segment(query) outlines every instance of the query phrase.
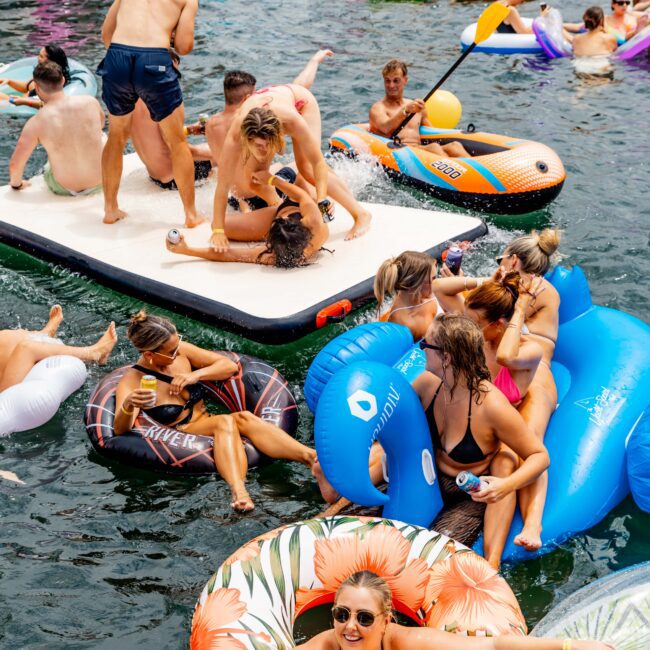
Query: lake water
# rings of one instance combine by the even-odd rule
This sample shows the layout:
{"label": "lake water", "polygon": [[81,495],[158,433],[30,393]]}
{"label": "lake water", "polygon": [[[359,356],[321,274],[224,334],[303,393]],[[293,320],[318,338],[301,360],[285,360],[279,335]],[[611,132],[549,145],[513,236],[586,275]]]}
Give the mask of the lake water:
{"label": "lake water", "polygon": [[[209,478],[173,480],[106,462],[91,450],[81,418],[89,390],[107,370],[91,368],[87,386],[65,403],[58,416],[44,428],[0,440],[0,468],[16,471],[27,484],[23,488],[0,482],[0,648],[187,648],[192,608],[204,583],[229,554],[250,538],[285,523],[319,513],[322,505],[307,469],[281,462],[249,474],[249,487],[257,509],[247,517],[231,513],[225,483]],[[561,195],[548,209],[518,220],[499,219],[467,258],[467,269],[484,273],[516,229],[556,225],[565,231],[561,249],[567,265],[581,264],[590,279],[594,300],[647,320],[650,291],[647,164],[650,147],[646,126],[650,112],[650,64],[645,57],[616,66],[613,79],[597,82],[577,78],[569,60],[551,62],[527,56],[494,57],[473,54],[444,86],[458,96],[465,108],[461,124],[474,123],[478,129],[538,140],[552,146],[564,161],[569,176]],[[252,2],[204,0],[200,3],[195,51],[183,60],[183,81],[188,118],[222,108],[222,76],[226,69],[239,68],[254,72],[260,85],[291,80],[314,51],[329,46],[337,55],[321,67],[314,90],[322,108],[324,136],[346,122],[364,120],[369,105],[383,93],[380,71],[387,58],[400,57],[410,64],[410,95],[424,95],[458,55],[462,27],[476,19],[485,4],[472,2],[402,3],[332,0],[326,3],[282,0]],[[50,266],[0,245],[0,327],[39,327],[52,303],[62,303],[67,317],[60,334],[74,343],[89,343],[110,320],[115,320],[122,339],[109,363],[110,369],[134,360],[123,333],[127,318],[142,304],[59,267]],[[531,626],[562,598],[591,580],[648,558],[650,518],[627,499],[596,527],[540,559],[503,568]],[[60,42],[71,55],[94,67],[102,57],[99,30],[107,4],[78,0],[4,1],[0,2],[0,60],[6,62],[31,53],[50,40]],[[371,308],[354,315],[351,323],[333,327],[287,346],[262,346],[173,314],[186,339],[212,349],[235,349],[267,359],[287,377],[299,396],[309,362],[322,346],[346,326],[371,318]],[[338,168],[361,198],[402,205],[441,207],[424,194],[393,185],[369,166],[346,163]],[[8,181],[7,163],[23,122],[3,117],[0,147],[0,184]],[[301,397],[299,439],[312,443],[312,420]],[[563,2],[567,19],[578,20],[583,5]],[[41,151],[29,162],[28,175],[38,172],[45,159]],[[537,9],[532,2],[522,12],[532,16]]]}

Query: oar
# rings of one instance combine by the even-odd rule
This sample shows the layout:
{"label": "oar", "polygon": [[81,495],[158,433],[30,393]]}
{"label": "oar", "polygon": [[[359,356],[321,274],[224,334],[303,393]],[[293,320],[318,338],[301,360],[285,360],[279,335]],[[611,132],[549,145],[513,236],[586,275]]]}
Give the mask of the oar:
{"label": "oar", "polygon": [[[478,20],[476,31],[473,43],[467,48],[427,95],[423,98],[425,103],[443,84],[462,62],[473,50],[477,45],[487,39],[501,23],[509,13],[510,8],[500,2],[494,2],[483,11]],[[409,112],[391,135],[391,139],[398,143],[398,135],[415,114]]]}

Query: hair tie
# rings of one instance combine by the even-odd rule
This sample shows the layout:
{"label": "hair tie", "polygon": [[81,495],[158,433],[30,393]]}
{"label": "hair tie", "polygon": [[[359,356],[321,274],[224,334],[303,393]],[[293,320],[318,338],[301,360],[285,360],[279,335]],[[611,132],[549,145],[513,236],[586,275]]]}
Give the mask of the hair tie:
{"label": "hair tie", "polygon": [[508,285],[502,285],[505,290],[509,292],[515,301],[518,299],[518,295],[516,293],[513,288]]}

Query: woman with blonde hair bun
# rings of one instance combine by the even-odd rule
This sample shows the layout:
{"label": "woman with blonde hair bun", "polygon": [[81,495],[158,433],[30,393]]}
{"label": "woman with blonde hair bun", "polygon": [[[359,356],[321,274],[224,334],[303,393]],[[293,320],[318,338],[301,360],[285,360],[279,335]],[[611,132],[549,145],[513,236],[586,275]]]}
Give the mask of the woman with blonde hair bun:
{"label": "woman with blonde hair bun", "polygon": [[[374,285],[374,293],[378,303],[378,317],[380,321],[392,322],[404,325],[410,329],[415,340],[421,339],[440,310],[438,303],[432,291],[432,284],[435,280],[437,271],[436,260],[425,253],[410,251],[406,251],[398,256],[383,262],[376,275]],[[382,308],[388,296],[395,296],[391,307],[382,314]]]}

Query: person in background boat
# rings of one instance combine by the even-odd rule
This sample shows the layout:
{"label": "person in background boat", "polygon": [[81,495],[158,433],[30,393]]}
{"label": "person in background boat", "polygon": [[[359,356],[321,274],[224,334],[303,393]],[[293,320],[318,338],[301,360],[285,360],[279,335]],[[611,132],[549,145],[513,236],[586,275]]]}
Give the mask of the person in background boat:
{"label": "person in background boat", "polygon": [[[313,196],[297,184],[298,178],[290,167],[284,167],[275,176],[264,170],[254,173],[252,180],[264,187],[272,186],[283,193],[284,199],[279,206],[269,206],[244,213],[228,213],[224,224],[227,238],[241,241],[265,241],[262,245],[250,247],[231,247],[224,252],[218,252],[211,248],[196,248],[188,246],[183,237],[176,244],[166,240],[167,249],[174,253],[192,256],[218,262],[245,262],[271,265],[281,268],[293,268],[306,265],[318,254],[329,235],[329,229]],[[245,120],[243,128],[248,124]]]}
{"label": "person in background boat", "polygon": [[[484,536],[484,556],[491,565],[498,569],[516,506],[516,491],[534,481],[546,470],[549,464],[548,454],[541,440],[532,433],[517,410],[512,406],[505,395],[492,383],[485,356],[483,335],[479,327],[468,317],[458,314],[443,314],[435,319],[420,344],[426,355],[426,370],[412,383],[425,411],[439,472],[439,481],[445,507],[432,524],[433,528],[463,543],[473,543],[482,524]],[[482,478],[487,485],[470,496],[457,487],[455,478],[460,471],[469,471]]]}
{"label": "person in background boat", "polygon": [[[260,89],[243,101],[233,119],[219,157],[220,169],[214,201],[211,244],[216,253],[228,252],[229,244],[224,227],[225,217],[230,192],[236,184],[240,185],[238,195],[243,198],[254,193],[270,205],[276,205],[281,201],[273,189],[257,185],[253,190],[246,178],[237,178],[242,164],[254,160],[255,171],[267,170],[275,155],[283,149],[285,135],[291,137],[297,168],[301,177],[315,187],[317,204],[323,215],[330,210],[330,203],[327,197],[328,193],[352,215],[355,223],[346,236],[347,240],[361,236],[369,229],[371,214],[356,201],[347,186],[328,166],[321,151],[321,116],[317,101],[309,90],[298,84],[281,84]],[[264,115],[273,114],[275,121],[268,118],[268,123],[277,123],[280,128],[267,137],[255,136],[247,141],[243,141],[241,128],[244,121],[254,111],[262,111]]]}
{"label": "person in background boat", "polygon": [[182,56],[192,51],[194,43],[194,21],[198,8],[198,0],[159,0],[155,3],[143,3],[138,0],[114,0],[102,25],[102,39],[108,50],[97,71],[103,80],[102,97],[109,111],[109,133],[102,160],[104,195],[104,223],[110,224],[128,216],[118,205],[118,192],[122,173],[124,148],[131,133],[133,114],[137,100],[141,98],[147,107],[154,122],[158,123],[171,153],[173,173],[184,208],[186,227],[194,227],[203,221],[196,211],[194,184],[194,164],[184,131],[184,107],[178,72],[174,68],[169,48],[172,40],[174,49]]}
{"label": "person in background boat", "polygon": [[38,362],[49,357],[65,355],[72,356],[86,362],[94,362],[102,365],[106,363],[118,339],[113,321],[95,344],[83,347],[66,345],[56,338],[59,327],[63,320],[63,312],[60,305],[55,305],[50,309],[48,322],[41,330],[33,331],[20,329],[0,331],[0,392],[20,383]]}
{"label": "person in background boat", "polygon": [[[131,317],[127,330],[127,337],[140,354],[138,361],[121,377],[116,390],[116,412],[114,424],[115,435],[123,435],[132,429],[141,409],[160,424],[189,433],[214,437],[214,460],[219,473],[229,486],[232,494],[232,509],[244,512],[252,510],[254,505],[245,487],[247,460],[240,436],[246,437],[262,453],[271,458],[293,460],[311,468],[316,459],[315,451],[303,445],[276,426],[245,410],[227,415],[210,415],[205,408],[203,390],[199,383],[203,380],[223,381],[238,372],[238,365],[226,356],[200,348],[182,339],[173,323],[167,319],[141,311]],[[151,407],[151,391],[140,389],[141,377],[147,374],[157,376],[156,405]]]}
{"label": "person in background boat", "polygon": [[573,34],[569,33],[565,26],[565,36],[568,41],[572,43],[574,56],[579,57],[608,56],[614,52],[618,47],[618,43],[616,37],[605,30],[605,18],[603,10],[598,6],[591,6],[585,12],[583,16],[583,24],[587,31],[583,33]]}
{"label": "person in background boat", "polygon": [[[218,156],[222,149],[229,128],[241,104],[256,91],[256,78],[250,73],[239,70],[226,71],[223,84],[225,106],[223,110],[210,117],[206,126],[206,136],[212,152],[213,158],[218,161]],[[311,89],[316,77],[319,65],[327,58],[333,56],[333,51],[326,49],[317,51],[292,83],[302,86],[307,89]]]}
{"label": "person in background boat", "polygon": [[[532,27],[528,26],[522,19],[517,8],[519,5],[523,4],[524,0],[500,0],[501,4],[509,8],[509,13],[503,21],[496,28],[497,33],[506,34],[533,34]],[[547,3],[542,1],[540,10],[542,17],[551,9]]]}
{"label": "person in background boat", "polygon": [[[137,154],[144,164],[151,180],[162,189],[177,190],[178,187],[174,179],[172,154],[165,140],[159,123],[154,122],[143,100],[139,98],[132,113],[131,134],[131,141]],[[188,144],[192,155],[194,166],[194,181],[206,180],[212,170],[212,155],[208,142],[197,144]],[[197,135],[203,133],[203,127],[199,122],[185,127],[188,134]],[[169,50],[175,69],[180,73],[180,58],[174,50]]]}
{"label": "person in background boat", "polygon": [[370,132],[389,138],[393,132],[408,114],[416,114],[402,130],[399,136],[402,143],[411,146],[417,147],[441,156],[462,157],[470,157],[470,155],[460,142],[453,142],[442,145],[432,142],[425,145],[421,144],[419,130],[421,126],[432,126],[428,120],[426,105],[422,99],[409,100],[403,97],[404,90],[408,82],[408,67],[403,61],[393,59],[386,64],[382,71],[385,92],[385,96],[371,107],[369,114]]}
{"label": "person in background boat", "polygon": [[[11,103],[17,106],[27,106],[38,109],[42,107],[43,103],[37,92],[34,79],[27,81],[23,81],[6,78],[0,78],[0,86],[7,85],[22,94],[19,95],[12,95],[0,93],[0,100],[7,100]],[[71,82],[71,76],[67,56],[62,48],[52,43],[50,43],[41,48],[37,58],[39,64],[48,61],[58,64],[61,68],[64,78],[64,86]]]}
{"label": "person in background boat", "polygon": [[[435,259],[424,253],[412,251],[407,251],[382,263],[376,275],[374,283],[374,295],[378,302],[377,313],[380,321],[397,323],[408,327],[416,341],[422,338],[437,315],[441,311],[432,289],[437,273],[437,264]],[[382,313],[382,308],[387,296],[395,296],[389,310]]]}
{"label": "person in background boat", "polygon": [[[543,360],[544,351],[540,344],[527,335],[528,330],[524,323],[528,311],[545,290],[543,278],[534,275],[521,279],[519,272],[511,271],[496,278],[485,281],[473,278],[449,277],[436,280],[435,286],[442,300],[454,297],[463,304],[461,312],[468,316],[481,328],[485,341],[484,351],[492,383],[503,392],[513,406],[520,407],[536,377],[541,363],[547,366],[541,372],[542,390],[546,390],[549,372],[548,363]],[[520,508],[524,522],[524,528],[521,534],[517,535],[514,542],[533,552],[541,546],[541,522],[547,486],[547,476],[545,472],[540,478],[519,490]],[[522,416],[528,425],[527,417],[534,415],[532,423],[535,432],[542,430],[542,439],[552,413],[550,402],[539,411],[526,408]],[[465,288],[475,283],[479,285],[467,292]]]}
{"label": "person in background boat", "polygon": [[68,96],[63,93],[64,81],[63,72],[58,64],[47,61],[37,65],[34,71],[35,87],[45,106],[36,115],[30,118],[24,126],[9,163],[10,185],[15,190],[22,190],[30,186],[30,181],[23,179],[24,169],[34,149],[41,144],[49,157],[44,170],[44,182],[54,194],[65,196],[75,196],[91,194],[101,191],[101,160],[104,137],[102,132],[105,116],[99,102],[92,96]]}
{"label": "person in background boat", "polygon": [[354,573],[343,582],[336,593],[332,609],[333,628],[320,633],[305,643],[296,646],[296,650],[341,650],[352,648],[363,650],[603,650],[616,650],[612,645],[598,641],[554,639],[525,637],[508,634],[496,637],[467,636],[427,627],[408,627],[393,622],[393,593],[385,580],[373,572],[365,570]]}

